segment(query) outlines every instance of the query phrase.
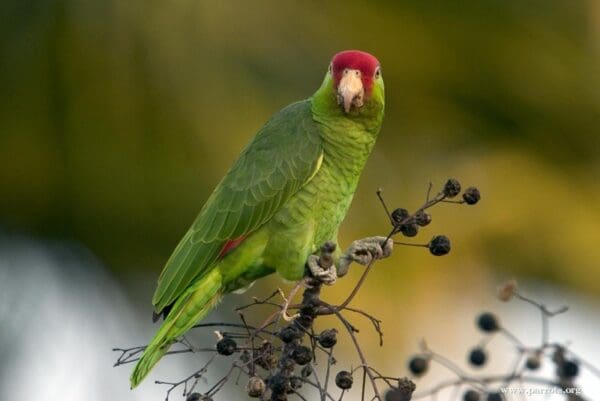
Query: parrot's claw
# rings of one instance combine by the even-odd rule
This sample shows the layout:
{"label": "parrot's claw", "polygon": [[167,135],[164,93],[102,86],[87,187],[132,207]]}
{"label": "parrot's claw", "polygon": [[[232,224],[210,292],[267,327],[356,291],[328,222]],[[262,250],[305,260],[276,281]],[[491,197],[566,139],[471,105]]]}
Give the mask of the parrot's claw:
{"label": "parrot's claw", "polygon": [[287,322],[290,322],[294,320],[301,315],[299,314],[301,313],[296,313],[293,315],[288,315],[287,312],[283,312],[282,314],[282,318]]}
{"label": "parrot's claw", "polygon": [[281,310],[281,315],[284,320],[284,321],[289,322],[295,320],[300,314],[298,313],[291,315],[288,314],[289,305],[291,300],[300,286],[300,284],[297,284],[291,292],[289,297],[287,297],[281,289],[277,289],[280,295],[284,301],[284,305],[282,311]]}
{"label": "parrot's claw", "polygon": [[310,255],[307,261],[308,267],[313,277],[318,280],[327,285],[333,285],[336,281],[338,276],[336,266],[332,264],[329,268],[323,268],[319,263],[319,256],[315,255]]}
{"label": "parrot's claw", "polygon": [[381,236],[377,236],[373,237],[369,237],[354,241],[345,253],[340,259],[338,273],[340,276],[347,273],[350,263],[355,262],[361,265],[366,266],[370,264],[374,260],[386,258],[391,255],[393,248],[393,240],[389,238]]}

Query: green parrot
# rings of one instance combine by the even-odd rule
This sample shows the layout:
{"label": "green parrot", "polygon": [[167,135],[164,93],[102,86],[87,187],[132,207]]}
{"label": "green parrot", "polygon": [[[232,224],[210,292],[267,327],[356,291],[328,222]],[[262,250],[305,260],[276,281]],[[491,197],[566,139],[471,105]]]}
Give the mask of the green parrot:
{"label": "green parrot", "polygon": [[352,261],[367,265],[369,257],[384,257],[389,255],[393,243],[380,236],[355,241],[346,253],[335,251],[335,265],[327,269],[321,268],[312,256],[325,241],[337,242],[338,229],[347,212],[364,166],[379,133],[384,113],[384,84],[378,60],[367,52],[348,50],[334,55],[320,88],[308,99],[287,106],[272,117],[258,132],[208,199],[196,219],[167,262],[158,280],[158,285],[152,301],[155,309],[155,320],[160,315],[164,315],[164,321],[138,362],[131,376],[132,389],[139,384],[175,341],[206,316],[225,294],[246,288],[258,279],[275,272],[285,280],[296,281],[304,277],[306,264],[312,275],[327,284],[346,273]]}

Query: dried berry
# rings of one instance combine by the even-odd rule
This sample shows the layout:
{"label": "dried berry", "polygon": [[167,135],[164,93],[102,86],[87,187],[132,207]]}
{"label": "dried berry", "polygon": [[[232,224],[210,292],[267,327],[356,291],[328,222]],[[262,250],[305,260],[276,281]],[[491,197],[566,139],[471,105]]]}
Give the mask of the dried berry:
{"label": "dried berry", "polygon": [[353,378],[350,372],[346,371],[341,371],[336,375],[335,380],[335,382],[338,387],[343,390],[346,390],[351,388],[353,383]]}
{"label": "dried berry", "polygon": [[403,391],[411,394],[415,391],[416,387],[415,383],[407,377],[403,377],[398,379],[398,388]]}
{"label": "dried berry", "polygon": [[293,390],[296,390],[302,387],[303,383],[303,381],[301,377],[297,376],[291,376],[290,379],[290,385]]}
{"label": "dried berry", "polygon": [[327,329],[320,333],[317,340],[320,345],[325,348],[330,348],[334,346],[337,342],[337,330],[335,329]]}
{"label": "dried berry", "polygon": [[526,361],[525,365],[527,369],[532,370],[536,370],[540,368],[541,364],[541,360],[540,355],[536,353],[536,354],[529,356],[526,360]]}
{"label": "dried berry", "polygon": [[261,378],[257,376],[252,376],[248,381],[246,388],[247,393],[249,397],[257,398],[264,394],[266,388],[266,384]]}
{"label": "dried berry", "polygon": [[412,398],[410,396],[407,398],[406,394],[400,393],[402,392],[398,389],[392,386],[385,394],[385,401],[408,401]]}
{"label": "dried berry", "polygon": [[295,340],[302,338],[303,334],[294,324],[283,327],[278,333],[278,337],[285,343],[289,343]]}
{"label": "dried berry", "polygon": [[279,358],[278,365],[281,369],[287,370],[289,371],[293,371],[295,365],[295,361],[293,359],[285,357],[281,357],[283,358]]}
{"label": "dried berry", "polygon": [[416,213],[415,218],[416,223],[420,226],[424,227],[431,223],[432,219],[432,215],[427,212],[423,210],[420,210],[420,211]]}
{"label": "dried berry", "polygon": [[413,237],[417,235],[418,233],[419,226],[415,223],[410,223],[412,224],[403,224],[400,226],[400,230],[403,235],[407,237]]}
{"label": "dried berry", "polygon": [[469,362],[474,366],[479,367],[484,365],[488,356],[486,354],[483,348],[477,347],[472,350],[469,355]]}
{"label": "dried berry", "polygon": [[495,315],[489,312],[485,312],[480,315],[477,320],[477,325],[481,331],[490,333],[499,330],[500,328],[498,321]]}
{"label": "dried berry", "polygon": [[307,378],[305,377],[309,377],[313,372],[313,370],[312,366],[307,364],[307,365],[302,368],[301,372],[301,376]]}
{"label": "dried berry", "polygon": [[407,209],[401,208],[397,208],[392,212],[391,216],[393,221],[396,226],[400,225],[403,221],[404,220],[410,216],[410,214]]}
{"label": "dried berry", "polygon": [[266,370],[270,370],[274,366],[276,361],[274,353],[274,346],[270,342],[266,341],[261,345],[256,352],[255,363],[259,366]]}
{"label": "dried berry", "polygon": [[477,203],[481,198],[480,191],[475,187],[470,187],[465,190],[465,191],[462,196],[465,203],[469,205],[473,205]]}
{"label": "dried berry", "polygon": [[443,190],[443,194],[448,198],[452,198],[456,196],[460,193],[461,189],[461,186],[459,181],[451,178],[452,179],[448,179],[448,180],[444,186]]}
{"label": "dried berry", "polygon": [[186,401],[212,401],[214,400],[210,397],[206,395],[202,395],[199,393],[195,392],[190,394],[186,397]]}
{"label": "dried berry", "polygon": [[284,375],[280,373],[276,374],[268,378],[267,383],[272,392],[276,394],[284,394],[289,392],[291,388],[289,378]]}
{"label": "dried berry", "polygon": [[487,396],[487,401],[503,401],[504,399],[504,398],[501,393],[497,392],[493,392],[495,393],[489,393]]}
{"label": "dried berry", "polygon": [[465,392],[463,396],[463,401],[480,401],[480,393],[474,390],[470,389]]}
{"label": "dried berry", "polygon": [[315,318],[317,315],[315,307],[317,305],[312,302],[308,301],[301,307],[301,308],[299,312],[300,314],[299,318],[305,316],[312,318]]}
{"label": "dried berry", "polygon": [[202,400],[202,395],[199,393],[196,392],[189,394],[186,399],[186,401],[198,401]]}
{"label": "dried berry", "polygon": [[305,365],[309,363],[312,359],[313,355],[311,349],[305,346],[300,345],[294,348],[291,355],[293,360],[298,364],[301,365]]}
{"label": "dried berry", "polygon": [[500,301],[506,302],[510,300],[512,298],[516,291],[517,287],[517,282],[513,279],[507,281],[500,286],[499,285],[497,294]]}
{"label": "dried berry", "polygon": [[421,356],[414,356],[409,362],[409,371],[416,376],[420,376],[424,374],[427,370],[429,365],[429,361],[428,359]]}
{"label": "dried berry", "polygon": [[218,341],[216,345],[216,349],[218,354],[227,356],[231,355],[236,351],[237,347],[236,341],[231,338],[227,337],[223,337],[222,339]]}
{"label": "dried berry", "polygon": [[577,376],[579,372],[579,366],[577,362],[570,360],[565,360],[559,367],[558,371],[558,375],[562,378],[569,379],[571,379]]}
{"label": "dried berry", "polygon": [[248,350],[244,350],[241,354],[240,356],[240,360],[244,363],[249,363],[251,359],[250,352],[249,354]]}
{"label": "dried berry", "polygon": [[416,385],[409,379],[405,377],[398,380],[398,386],[389,389],[385,396],[385,401],[410,401],[412,397],[412,393],[416,390]]}
{"label": "dried berry", "polygon": [[434,236],[430,242],[429,241],[428,247],[431,253],[436,256],[442,256],[450,252],[451,248],[450,240],[446,236],[442,235]]}
{"label": "dried berry", "polygon": [[302,331],[308,330],[312,326],[314,319],[314,317],[310,314],[301,313],[294,321],[294,324],[298,325],[298,328]]}

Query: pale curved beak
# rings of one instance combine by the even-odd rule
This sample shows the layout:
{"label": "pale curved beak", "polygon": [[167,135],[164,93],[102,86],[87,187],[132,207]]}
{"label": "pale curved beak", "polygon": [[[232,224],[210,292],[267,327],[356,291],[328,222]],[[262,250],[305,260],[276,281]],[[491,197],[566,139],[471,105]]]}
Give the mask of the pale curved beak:
{"label": "pale curved beak", "polygon": [[344,111],[348,114],[352,107],[360,107],[363,105],[364,89],[361,77],[361,71],[354,69],[345,69],[343,75],[338,85],[338,104],[343,105]]}

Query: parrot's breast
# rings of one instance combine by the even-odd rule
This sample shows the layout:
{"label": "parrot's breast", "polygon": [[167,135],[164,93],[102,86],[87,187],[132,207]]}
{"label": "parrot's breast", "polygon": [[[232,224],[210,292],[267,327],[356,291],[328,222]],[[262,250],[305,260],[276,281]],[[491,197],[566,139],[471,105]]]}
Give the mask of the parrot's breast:
{"label": "parrot's breast", "polygon": [[[323,130],[323,155],[319,168],[312,178],[295,194],[290,198],[269,224],[276,238],[272,238],[266,252],[275,256],[266,258],[284,278],[291,280],[300,279],[304,272],[304,264],[309,254],[314,252],[325,242],[330,240],[336,242],[339,227],[346,215],[358,184],[361,173],[374,144],[374,135],[355,128],[336,124],[328,124]],[[330,129],[331,125],[339,129]]]}

